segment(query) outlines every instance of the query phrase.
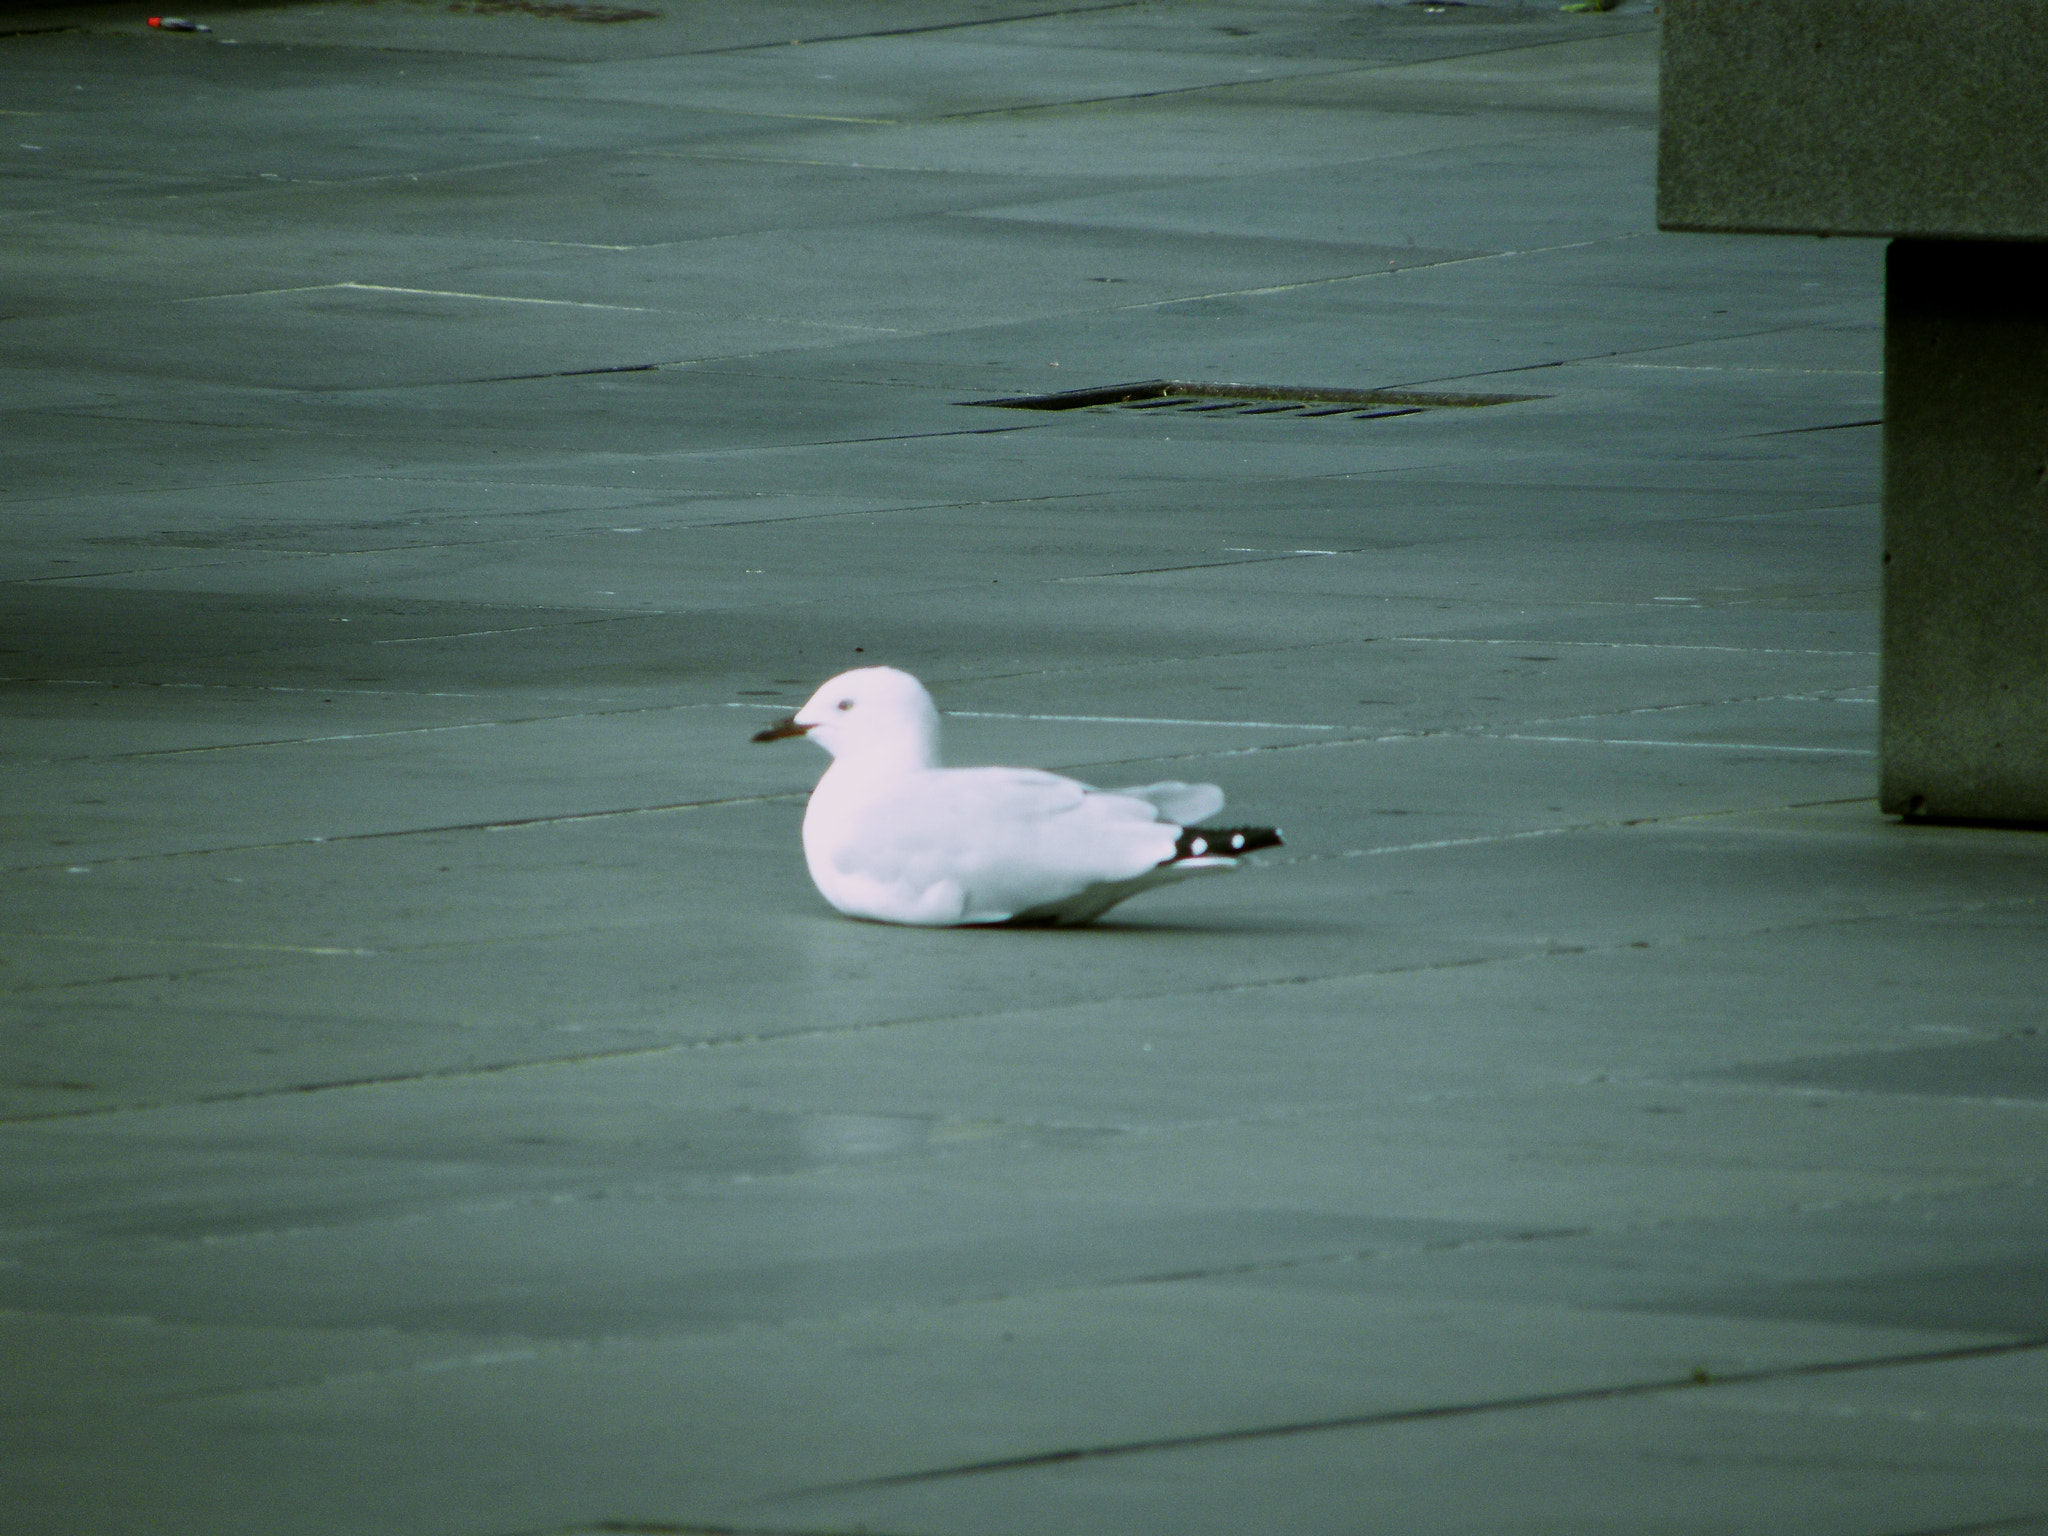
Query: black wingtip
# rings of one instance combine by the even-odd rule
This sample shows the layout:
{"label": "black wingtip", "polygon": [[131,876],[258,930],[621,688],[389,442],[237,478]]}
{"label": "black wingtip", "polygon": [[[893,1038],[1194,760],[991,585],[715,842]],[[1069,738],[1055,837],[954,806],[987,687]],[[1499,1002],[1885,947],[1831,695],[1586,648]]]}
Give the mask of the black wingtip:
{"label": "black wingtip", "polygon": [[1175,859],[1216,856],[1231,857],[1261,849],[1284,845],[1279,829],[1251,827],[1221,828],[1192,827],[1183,829],[1175,845]]}

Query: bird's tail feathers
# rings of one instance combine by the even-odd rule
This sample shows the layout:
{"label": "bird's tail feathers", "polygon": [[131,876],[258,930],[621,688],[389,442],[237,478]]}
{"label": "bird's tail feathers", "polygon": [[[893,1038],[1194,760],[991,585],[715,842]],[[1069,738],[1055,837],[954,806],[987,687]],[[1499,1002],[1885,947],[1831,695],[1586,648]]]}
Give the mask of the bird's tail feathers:
{"label": "bird's tail feathers", "polygon": [[1214,857],[1233,858],[1243,853],[1283,845],[1283,838],[1278,829],[1253,827],[1218,828],[1189,827],[1183,829],[1175,844],[1174,860]]}

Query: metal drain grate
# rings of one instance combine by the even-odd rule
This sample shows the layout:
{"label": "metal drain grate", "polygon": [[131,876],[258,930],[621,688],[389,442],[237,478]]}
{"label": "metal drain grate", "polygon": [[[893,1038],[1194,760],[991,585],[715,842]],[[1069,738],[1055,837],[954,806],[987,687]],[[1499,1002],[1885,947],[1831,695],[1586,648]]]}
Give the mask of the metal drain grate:
{"label": "metal drain grate", "polygon": [[1103,408],[1195,414],[1370,419],[1407,415],[1436,409],[1484,407],[1547,398],[1542,395],[1428,391],[1404,389],[1366,390],[1297,388],[1230,383],[1211,384],[1162,379],[1037,395],[966,401],[975,406],[1051,411]]}

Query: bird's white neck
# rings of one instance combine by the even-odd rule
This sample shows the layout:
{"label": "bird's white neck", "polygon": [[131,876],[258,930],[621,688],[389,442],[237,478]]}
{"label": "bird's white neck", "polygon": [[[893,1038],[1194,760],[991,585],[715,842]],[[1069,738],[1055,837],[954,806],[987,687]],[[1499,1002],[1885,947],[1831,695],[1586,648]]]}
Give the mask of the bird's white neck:
{"label": "bird's white neck", "polygon": [[937,720],[918,721],[919,729],[901,733],[885,740],[870,740],[862,743],[859,750],[836,760],[849,774],[865,778],[893,777],[940,767]]}

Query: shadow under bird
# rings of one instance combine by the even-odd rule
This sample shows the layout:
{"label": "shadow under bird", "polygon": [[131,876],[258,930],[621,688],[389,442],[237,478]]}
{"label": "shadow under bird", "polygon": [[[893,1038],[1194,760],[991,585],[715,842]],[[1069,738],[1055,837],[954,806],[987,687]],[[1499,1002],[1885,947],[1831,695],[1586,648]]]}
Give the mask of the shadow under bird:
{"label": "shadow under bird", "polygon": [[1001,767],[943,768],[939,759],[939,713],[921,682],[899,669],[871,666],[828,680],[798,712],[754,735],[756,743],[806,735],[833,757],[809,799],[802,832],[807,865],[820,894],[842,914],[869,920],[927,926],[1027,923],[1071,925],[1089,922],[1131,895],[1193,876],[1234,869],[1241,854],[1283,842],[1274,828],[1205,828],[1189,825],[1221,811],[1225,796],[1215,785],[1172,782],[1105,790],[1040,770]]}

